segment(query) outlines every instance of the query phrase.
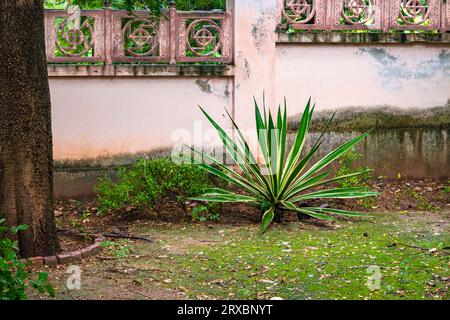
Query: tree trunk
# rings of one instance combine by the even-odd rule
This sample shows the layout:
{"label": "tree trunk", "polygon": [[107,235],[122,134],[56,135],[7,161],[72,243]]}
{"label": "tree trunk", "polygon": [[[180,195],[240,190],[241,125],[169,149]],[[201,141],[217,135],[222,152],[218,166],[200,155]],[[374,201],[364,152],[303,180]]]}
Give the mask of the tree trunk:
{"label": "tree trunk", "polygon": [[23,224],[29,225],[28,230],[20,232],[16,237],[19,243],[20,254],[24,257],[54,255],[56,246],[56,232],[54,223],[53,200],[51,109],[45,49],[44,16],[42,0],[0,0],[0,212],[5,217],[8,227]]}

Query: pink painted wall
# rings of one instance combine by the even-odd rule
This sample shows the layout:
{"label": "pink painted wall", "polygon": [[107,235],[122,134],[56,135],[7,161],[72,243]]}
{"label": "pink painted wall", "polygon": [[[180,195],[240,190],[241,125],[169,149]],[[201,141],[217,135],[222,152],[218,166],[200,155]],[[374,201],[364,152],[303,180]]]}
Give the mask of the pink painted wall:
{"label": "pink painted wall", "polygon": [[82,78],[73,78],[57,77],[50,80],[53,114],[54,156],[56,160],[76,160],[147,151],[173,145],[172,135],[177,129],[193,133],[195,121],[200,121],[203,126],[209,128],[197,106],[201,103],[215,118],[223,119],[224,108],[232,109],[231,94],[231,78],[215,78],[211,79],[195,78],[122,78],[108,79],[96,77]]}
{"label": "pink painted wall", "polygon": [[297,46],[280,44],[277,48],[275,89],[278,102],[285,96],[289,99],[290,113],[299,113],[310,95],[317,104],[317,110],[336,109],[347,107],[372,108],[385,105],[404,109],[413,108],[423,109],[446,105],[447,101],[450,97],[450,48],[443,46],[409,45],[403,46],[381,45],[301,45]]}

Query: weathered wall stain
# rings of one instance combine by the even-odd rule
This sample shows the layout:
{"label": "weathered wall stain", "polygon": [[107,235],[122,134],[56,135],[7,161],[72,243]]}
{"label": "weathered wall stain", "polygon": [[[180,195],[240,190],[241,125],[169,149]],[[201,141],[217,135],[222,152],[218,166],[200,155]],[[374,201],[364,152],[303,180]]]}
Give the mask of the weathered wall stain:
{"label": "weathered wall stain", "polygon": [[[357,45],[278,44],[276,62],[276,95],[275,105],[287,96],[291,114],[299,113],[310,95],[317,103],[317,110],[323,110],[328,108],[339,109],[349,106],[360,106],[369,108],[386,105],[394,106],[405,109],[412,107],[422,109],[445,105],[450,96],[450,78],[448,57],[450,49],[436,46],[416,45],[401,46],[397,45],[383,45],[379,46]],[[372,49],[372,56],[366,51]]]}
{"label": "weathered wall stain", "polygon": [[228,82],[226,85],[224,93],[223,98],[224,99],[226,104],[228,104],[233,89],[232,86],[232,82]]}
{"label": "weathered wall stain", "polygon": [[375,48],[360,48],[359,50],[361,54],[366,53],[367,53],[372,57],[379,63],[383,65],[390,65],[397,62],[398,61],[398,57],[388,53],[385,48],[379,48],[373,47]]}
{"label": "weathered wall stain", "polygon": [[57,171],[71,172],[86,171],[107,170],[111,168],[116,168],[119,166],[128,166],[134,163],[139,159],[145,158],[148,159],[170,157],[172,151],[172,147],[162,147],[158,148],[152,148],[146,151],[131,153],[112,154],[89,158],[73,160],[75,159],[63,159],[54,161],[54,169]]}
{"label": "weathered wall stain", "polygon": [[439,72],[443,72],[446,76],[450,76],[450,51],[446,49],[442,49],[440,53],[436,55],[433,59],[424,59],[412,62],[410,61],[406,61],[407,56],[396,56],[391,54],[384,48],[359,48],[359,54],[367,54],[373,58],[379,65],[379,72],[382,77],[389,81],[404,80],[426,80],[432,78]]}
{"label": "weathered wall stain", "polygon": [[265,39],[268,35],[268,31],[266,28],[266,17],[263,15],[257,19],[256,23],[254,23],[251,32],[253,40],[254,47],[259,51],[260,51],[263,45]]}
{"label": "weathered wall stain", "polygon": [[199,79],[195,81],[195,82],[204,93],[210,94],[212,93],[211,86],[209,83],[209,80],[203,80]]}
{"label": "weathered wall stain", "polygon": [[244,58],[244,65],[246,72],[248,78],[250,78],[251,74],[250,65],[248,60]]}
{"label": "weathered wall stain", "polygon": [[[232,108],[231,96],[232,78],[224,77],[195,78],[191,77],[181,78],[130,78],[64,78],[50,79],[52,103],[52,127],[54,134],[54,156],[56,160],[71,159],[86,159],[111,154],[134,153],[160,147],[171,147],[174,143],[171,135],[178,130],[184,130],[192,135],[195,123],[201,123],[205,128],[209,124],[197,107],[201,103],[215,119],[223,113],[223,108]],[[201,90],[196,80],[206,81],[200,83],[205,91]],[[226,122],[219,118],[222,125],[227,126]]]}
{"label": "weathered wall stain", "polygon": [[230,99],[232,82],[226,82],[225,87],[221,81],[217,82],[213,80],[207,80],[197,79],[195,82],[202,92],[207,94],[211,94],[223,100],[224,100],[226,106],[228,104],[229,100]]}

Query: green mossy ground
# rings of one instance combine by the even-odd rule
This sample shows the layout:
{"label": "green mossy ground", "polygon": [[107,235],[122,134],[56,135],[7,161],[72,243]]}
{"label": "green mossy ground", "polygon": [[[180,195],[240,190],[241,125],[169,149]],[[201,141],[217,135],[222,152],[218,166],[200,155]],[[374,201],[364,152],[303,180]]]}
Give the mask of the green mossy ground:
{"label": "green mossy ground", "polygon": [[[379,215],[373,220],[368,221],[344,222],[338,229],[313,228],[305,231],[300,223],[276,227],[261,237],[255,235],[256,227],[225,229],[222,234],[216,229],[209,230],[206,234],[227,239],[226,243],[208,248],[192,248],[187,255],[176,256],[175,260],[179,266],[172,277],[175,285],[189,288],[188,297],[193,298],[204,295],[209,297],[246,299],[269,298],[275,296],[290,299],[420,299],[433,297],[433,290],[445,287],[445,282],[432,280],[448,276],[448,255],[407,247],[399,243],[409,244],[428,249],[441,248],[450,245],[448,229],[432,233],[429,222],[408,221],[408,218],[396,217],[389,215]],[[366,285],[368,276],[367,269],[370,264],[380,266],[382,274],[381,289],[371,292]],[[180,237],[192,235],[197,227],[188,227]]]}
{"label": "green mossy ground", "polygon": [[[276,225],[263,236],[257,236],[258,225],[184,224],[138,223],[131,230],[136,233],[145,234],[155,239],[155,243],[129,242],[122,241],[115,247],[105,248],[101,255],[111,255],[115,259],[108,260],[104,258],[100,262],[83,262],[83,289],[69,294],[63,290],[59,291],[60,298],[89,298],[108,297],[109,290],[105,279],[114,279],[112,286],[127,294],[119,298],[146,299],[150,298],[235,299],[265,299],[276,297],[287,299],[448,299],[449,277],[449,254],[448,249],[450,245],[449,212],[390,213],[374,214],[372,219],[344,221],[331,225],[318,225],[310,221]],[[367,286],[367,268],[372,265],[379,266],[382,274],[380,290],[371,291]],[[51,277],[56,275],[50,271]]]}

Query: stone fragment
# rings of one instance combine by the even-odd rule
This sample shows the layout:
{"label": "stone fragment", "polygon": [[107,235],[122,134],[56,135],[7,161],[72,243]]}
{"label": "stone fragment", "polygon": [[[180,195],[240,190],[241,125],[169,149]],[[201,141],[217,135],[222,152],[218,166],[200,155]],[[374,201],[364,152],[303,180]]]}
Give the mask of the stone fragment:
{"label": "stone fragment", "polygon": [[101,249],[100,243],[98,242],[97,242],[93,244],[92,245],[87,247],[80,250],[83,258],[86,257],[94,255],[100,251]]}
{"label": "stone fragment", "polygon": [[43,266],[44,262],[44,258],[41,256],[36,256],[38,257],[33,257],[28,259],[28,260],[31,264],[33,266]]}
{"label": "stone fragment", "polygon": [[58,264],[58,260],[56,256],[48,256],[44,257],[44,264],[47,266],[54,266]]}

